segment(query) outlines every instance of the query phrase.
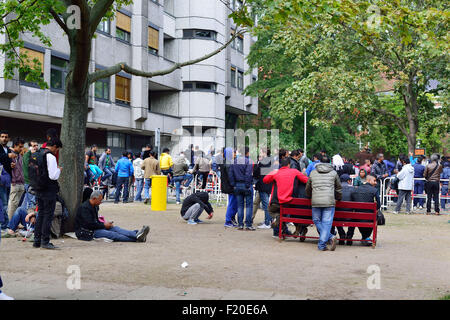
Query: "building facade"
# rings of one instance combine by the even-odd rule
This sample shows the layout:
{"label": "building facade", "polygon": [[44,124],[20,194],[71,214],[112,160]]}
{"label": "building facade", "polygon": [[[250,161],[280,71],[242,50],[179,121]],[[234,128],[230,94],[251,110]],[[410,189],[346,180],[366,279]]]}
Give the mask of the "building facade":
{"label": "building facade", "polygon": [[[96,144],[101,148],[110,146],[117,155],[124,149],[139,151],[144,144],[155,144],[156,131],[161,133],[160,146],[171,148],[175,153],[186,149],[190,143],[198,145],[205,150],[211,147],[218,149],[225,144],[225,128],[235,129],[237,116],[241,114],[258,114],[257,99],[242,95],[243,88],[256,79],[256,69],[247,75],[248,68],[245,59],[255,39],[246,33],[220,53],[199,63],[176,70],[168,75],[151,78],[139,77],[122,72],[114,76],[98,81],[90,87],[87,145]],[[122,8],[111,21],[102,21],[93,40],[90,72],[124,62],[134,68],[146,71],[164,70],[176,63],[198,58],[221,47],[237,29],[232,20],[228,18],[231,9],[243,4],[240,0],[205,0],[135,0],[133,4]],[[64,84],[70,52],[66,37],[55,21],[41,28],[52,40],[52,47],[45,47],[37,39],[25,34],[21,36],[26,45],[23,49],[29,57],[38,58],[43,66],[43,76],[50,88],[43,90],[32,83],[26,82],[20,73],[12,80],[0,78],[0,127],[9,130],[11,136],[44,139],[46,129],[53,127],[59,128],[64,108]],[[206,139],[188,137],[200,131]]]}

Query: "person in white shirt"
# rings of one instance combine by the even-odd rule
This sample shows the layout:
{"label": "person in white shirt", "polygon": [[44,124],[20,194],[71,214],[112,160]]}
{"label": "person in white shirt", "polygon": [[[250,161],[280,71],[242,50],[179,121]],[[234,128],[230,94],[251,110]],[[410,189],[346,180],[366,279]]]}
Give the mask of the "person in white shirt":
{"label": "person in white shirt", "polygon": [[409,214],[411,213],[411,192],[414,188],[414,167],[410,165],[410,160],[405,156],[400,159],[402,166],[402,170],[396,175],[399,180],[398,188],[399,192],[397,204],[395,209],[394,214],[398,214],[404,199],[405,199],[406,203],[406,213]]}
{"label": "person in white shirt", "polygon": [[39,150],[45,153],[45,160],[42,165],[44,166],[43,170],[46,170],[48,174],[44,175],[39,183],[41,187],[36,190],[36,201],[38,208],[38,213],[35,225],[35,231],[33,248],[55,249],[59,248],[50,243],[50,229],[54,214],[56,203],[56,196],[59,191],[58,179],[60,175],[62,168],[58,166],[57,161],[55,156],[62,147],[61,141],[57,138],[53,138],[47,142],[46,149],[48,150]]}
{"label": "person in white shirt", "polygon": [[143,188],[144,174],[144,170],[141,169],[141,165],[142,165],[144,160],[142,158],[140,153],[136,153],[135,155],[136,159],[133,161],[134,175],[135,179],[136,189],[135,201],[143,201],[141,194],[142,194]]}

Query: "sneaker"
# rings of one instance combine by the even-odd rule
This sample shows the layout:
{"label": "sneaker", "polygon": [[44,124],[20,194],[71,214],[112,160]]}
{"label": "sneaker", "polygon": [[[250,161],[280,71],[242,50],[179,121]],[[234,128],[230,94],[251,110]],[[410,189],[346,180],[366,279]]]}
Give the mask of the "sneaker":
{"label": "sneaker", "polygon": [[187,223],[187,224],[191,225],[195,225],[198,223],[193,220],[189,219]]}
{"label": "sneaker", "polygon": [[365,246],[372,246],[372,242],[370,238],[365,238],[367,239],[361,239],[364,240],[369,240],[367,241],[362,241],[362,244]]}
{"label": "sneaker", "polygon": [[175,203],[178,205],[180,205],[180,202],[178,201]]}
{"label": "sneaker", "polygon": [[269,225],[267,225],[263,223],[263,224],[260,225],[256,228],[261,229],[271,229],[271,226]]}
{"label": "sneaker", "polygon": [[399,212],[397,211],[393,211],[393,214],[399,214]]}
{"label": "sneaker", "polygon": [[145,242],[147,234],[148,234],[150,230],[149,226],[143,226],[143,228],[137,233],[136,238],[137,242]]}
{"label": "sneaker", "polygon": [[229,228],[233,228],[237,227],[237,226],[231,223],[226,223],[225,222],[224,227]]}
{"label": "sneaker", "polygon": [[41,248],[46,249],[54,250],[56,249],[60,249],[59,247],[55,246],[51,243],[47,243],[49,244],[43,244],[42,243]]}
{"label": "sneaker", "polygon": [[334,251],[336,247],[337,243],[337,237],[335,236],[333,236],[329,241],[327,244],[327,248],[329,244],[330,247],[329,248],[330,251]]}
{"label": "sneaker", "polygon": [[147,204],[149,201],[149,199],[144,199],[144,204]]}
{"label": "sneaker", "polygon": [[39,243],[33,242],[33,248],[40,248],[41,246],[41,244]]}
{"label": "sneaker", "polygon": [[107,243],[111,243],[114,241],[110,239],[105,237],[100,237],[102,238],[94,238],[95,241],[102,241]]}
{"label": "sneaker", "polygon": [[205,222],[199,219],[198,219],[194,220],[194,221],[199,224],[203,223]]}
{"label": "sneaker", "polygon": [[245,230],[250,231],[254,231],[257,229],[255,227],[251,226],[247,227],[246,226]]}
{"label": "sneaker", "polygon": [[273,238],[278,239],[279,239],[279,236],[277,235],[272,235]]}
{"label": "sneaker", "polygon": [[238,230],[244,230],[244,226],[240,226],[239,225]]}
{"label": "sneaker", "polygon": [[0,300],[13,300],[15,299],[11,297],[2,292],[0,292]]}

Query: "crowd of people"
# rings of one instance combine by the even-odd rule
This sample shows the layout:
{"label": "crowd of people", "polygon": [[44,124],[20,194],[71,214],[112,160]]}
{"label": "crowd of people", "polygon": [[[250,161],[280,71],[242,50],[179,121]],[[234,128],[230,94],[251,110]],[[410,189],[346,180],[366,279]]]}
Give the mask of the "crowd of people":
{"label": "crowd of people", "polygon": [[[114,203],[129,202],[129,191],[136,189],[133,200],[148,203],[151,197],[151,181],[153,176],[162,174],[168,176],[168,186],[175,189],[176,204],[181,204],[181,190],[189,187],[194,179],[202,191],[191,194],[185,198],[180,209],[181,218],[191,225],[203,223],[199,218],[205,210],[208,219],[212,219],[214,212],[206,187],[210,174],[214,173],[220,180],[221,192],[228,195],[224,227],[255,231],[254,220],[260,205],[264,212],[264,221],[256,228],[263,229],[273,229],[273,236],[278,238],[280,206],[296,198],[311,198],[312,219],[320,236],[317,249],[323,251],[336,249],[339,233],[339,244],[351,245],[355,228],[332,227],[336,201],[376,202],[378,210],[381,206],[380,192],[386,185],[383,180],[390,177],[390,188],[397,191],[398,197],[394,213],[398,214],[406,201],[406,213],[412,213],[411,204],[415,208],[424,208],[425,197],[416,197],[426,192],[426,214],[431,214],[431,205],[434,200],[434,214],[439,215],[448,200],[448,181],[450,174],[450,159],[434,154],[429,158],[400,155],[397,159],[385,160],[383,154],[378,154],[373,162],[369,157],[361,164],[337,154],[330,158],[325,150],[313,155],[310,161],[301,148],[290,151],[283,149],[277,150],[273,156],[270,149],[261,150],[257,161],[251,161],[248,146],[239,151],[227,147],[217,154],[211,149],[205,153],[192,145],[173,159],[168,148],[164,148],[160,156],[148,144],[136,155],[124,150],[121,158],[115,161],[108,146],[101,155],[97,155],[98,147],[93,144],[85,154],[85,187],[82,201],[75,218],[75,236],[81,240],[101,239],[109,241],[145,242],[150,230],[149,225],[135,230],[124,230],[98,213],[104,195],[101,186],[115,186]],[[29,141],[27,150],[23,139],[15,138],[11,145],[8,132],[0,130],[0,220],[3,237],[21,236],[33,242],[33,248],[59,249],[50,242],[51,237],[58,237],[64,233],[63,226],[68,214],[64,201],[59,195],[58,181],[62,168],[59,164],[59,151],[63,146],[55,129],[49,129],[44,144],[40,147],[36,140]],[[371,245],[372,228],[359,228],[364,245]],[[296,224],[294,234],[306,236],[309,226]],[[284,234],[292,234],[287,225],[281,225]],[[8,297],[0,291],[0,298]]]}

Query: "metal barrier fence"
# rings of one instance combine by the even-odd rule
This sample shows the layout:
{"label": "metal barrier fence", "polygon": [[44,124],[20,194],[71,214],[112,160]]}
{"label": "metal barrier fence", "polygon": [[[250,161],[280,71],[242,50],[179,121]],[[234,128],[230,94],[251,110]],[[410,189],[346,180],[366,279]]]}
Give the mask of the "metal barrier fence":
{"label": "metal barrier fence", "polygon": [[[387,209],[387,207],[392,205],[396,205],[395,201],[392,199],[397,198],[398,200],[398,195],[396,191],[390,188],[391,180],[396,176],[391,176],[393,177],[388,177],[383,180],[380,189],[380,196],[381,206],[383,209]],[[424,189],[423,193],[418,194],[414,193],[414,189],[413,188],[411,198],[411,209],[414,203],[414,199],[424,199],[426,202],[427,196]],[[450,201],[450,196],[448,191],[446,195],[442,195],[442,186],[440,186],[438,195],[439,207],[441,204],[441,200]],[[414,178],[414,182],[421,181],[425,181],[425,178]],[[449,179],[441,179],[440,182],[449,182]]]}

